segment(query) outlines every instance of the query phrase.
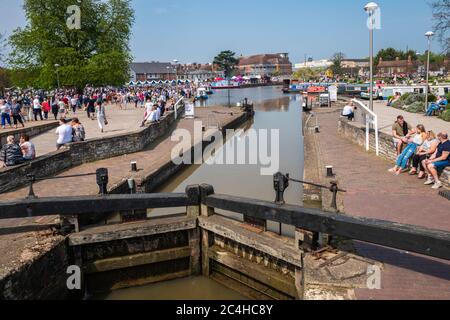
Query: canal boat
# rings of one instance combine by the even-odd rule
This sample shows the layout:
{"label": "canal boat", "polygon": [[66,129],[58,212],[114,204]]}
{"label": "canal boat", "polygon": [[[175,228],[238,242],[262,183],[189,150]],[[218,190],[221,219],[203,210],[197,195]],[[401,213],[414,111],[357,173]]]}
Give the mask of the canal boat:
{"label": "canal boat", "polygon": [[213,90],[234,89],[238,89],[241,87],[239,83],[231,81],[225,80],[221,80],[221,81],[212,82],[211,87]]}

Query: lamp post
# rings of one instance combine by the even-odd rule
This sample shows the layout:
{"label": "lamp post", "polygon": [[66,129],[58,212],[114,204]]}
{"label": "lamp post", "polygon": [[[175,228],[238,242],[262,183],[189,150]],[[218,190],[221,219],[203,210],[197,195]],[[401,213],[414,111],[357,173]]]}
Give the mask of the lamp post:
{"label": "lamp post", "polygon": [[427,38],[428,43],[427,50],[427,60],[426,79],[426,83],[425,102],[425,110],[428,110],[428,103],[429,83],[429,78],[430,60],[431,40],[431,39],[434,35],[435,34],[431,31],[428,31],[425,35]]}
{"label": "lamp post", "polygon": [[370,103],[369,107],[372,112],[374,110],[373,105],[373,88],[374,90],[373,81],[373,62],[374,58],[373,45],[373,36],[374,32],[373,32],[375,25],[375,20],[374,15],[375,11],[379,8],[378,4],[377,4],[373,2],[369,2],[364,8],[364,10],[369,14],[369,18],[370,26],[369,24],[370,36],[370,91],[369,95],[370,99]]}
{"label": "lamp post", "polygon": [[57,80],[58,90],[60,89],[60,85],[59,74],[59,69],[60,65],[59,64],[55,64],[54,67],[56,68]]}
{"label": "lamp post", "polygon": [[178,67],[179,61],[178,59],[174,59],[173,62],[173,63],[175,67],[176,74],[175,77],[176,75],[176,80],[179,80],[178,71]]}

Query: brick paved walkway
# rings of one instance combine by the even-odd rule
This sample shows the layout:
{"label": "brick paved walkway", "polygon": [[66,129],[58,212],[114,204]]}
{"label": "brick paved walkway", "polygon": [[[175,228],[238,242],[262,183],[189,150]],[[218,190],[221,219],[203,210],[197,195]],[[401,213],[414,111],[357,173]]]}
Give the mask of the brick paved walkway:
{"label": "brick paved walkway", "polygon": [[[104,133],[101,133],[97,121],[88,119],[86,112],[78,111],[75,113],[70,113],[67,118],[78,117],[85,128],[86,134],[86,139],[90,139],[115,135],[138,130],[141,124],[145,111],[140,107],[136,109],[131,104],[122,110],[116,105],[110,105],[106,106],[106,115],[109,123],[106,127]],[[56,143],[57,137],[55,133],[56,129],[53,129],[43,134],[32,138],[32,141],[36,147],[37,156],[41,156],[56,150]]]}
{"label": "brick paved walkway", "polygon": [[390,107],[386,107],[386,101],[374,101],[374,110],[378,117],[380,131],[390,134],[392,133],[391,128],[398,115],[403,115],[408,123],[410,123],[413,127],[419,124],[423,124],[427,130],[432,130],[436,132],[446,131],[450,131],[450,123],[436,117],[425,117],[424,115],[420,114],[411,113]]}
{"label": "brick paved walkway", "polygon": [[[163,165],[170,161],[171,157],[171,150],[179,142],[172,142],[169,135],[155,146],[148,150],[132,154],[99,161],[85,164],[70,169],[57,176],[62,176],[82,174],[94,172],[101,167],[108,168],[109,172],[109,186],[113,186],[121,182],[126,178],[130,176],[130,161],[137,161],[139,169],[148,174],[155,172]],[[94,176],[83,177],[54,180],[48,180],[39,182],[34,185],[34,190],[37,196],[42,197],[52,197],[73,196],[94,194],[98,194],[98,187]],[[202,121],[206,127],[208,115],[214,111],[223,112],[219,114],[215,114],[215,117],[222,127],[242,115],[241,110],[235,108],[231,109],[224,107],[209,107],[207,108],[196,108],[196,120]],[[15,191],[6,193],[0,194],[0,201],[4,201],[16,199],[23,199],[27,194],[28,190],[26,187]],[[182,119],[177,124],[176,129],[186,129],[193,133],[194,124],[194,120]],[[233,115],[229,114],[233,111]]]}
{"label": "brick paved walkway", "polygon": [[[339,113],[318,114],[321,128],[320,138],[321,144],[321,155],[323,162],[334,166],[342,187],[348,191],[344,197],[345,212],[350,215],[391,221],[450,231],[450,205],[449,201],[439,196],[437,191],[425,186],[414,177],[406,175],[399,177],[387,172],[393,164],[366,152],[363,149],[337,134],[337,124]],[[408,253],[367,244],[355,243],[359,253],[368,257],[385,263],[385,268],[382,274],[382,290],[356,290],[358,299],[450,299],[450,263]]]}

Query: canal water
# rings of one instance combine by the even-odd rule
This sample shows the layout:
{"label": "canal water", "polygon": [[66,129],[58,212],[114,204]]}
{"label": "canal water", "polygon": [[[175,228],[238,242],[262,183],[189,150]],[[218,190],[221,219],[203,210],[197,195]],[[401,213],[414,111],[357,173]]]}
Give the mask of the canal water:
{"label": "canal water", "polygon": [[[290,174],[292,178],[302,179],[303,175],[303,150],[301,97],[293,95],[284,95],[280,87],[262,87],[256,88],[230,90],[230,97],[228,97],[228,90],[216,91],[202,107],[207,107],[211,105],[228,105],[228,98],[233,106],[245,98],[254,103],[255,111],[254,119],[241,127],[247,134],[252,129],[259,133],[265,129],[268,133],[268,141],[270,142],[271,130],[278,130],[279,136],[279,167],[277,171]],[[193,165],[162,186],[155,192],[184,192],[187,185],[207,183],[213,185],[216,193],[226,194],[270,201],[274,201],[273,175],[261,175],[261,168],[268,167],[258,162],[258,164],[232,165],[213,164]],[[226,289],[210,280],[201,277],[164,282],[160,284],[115,291],[105,299],[152,299],[156,297],[164,297],[170,299],[185,298],[184,293],[188,293],[189,298],[196,299],[243,299],[240,294]],[[297,205],[302,205],[302,185],[292,183],[284,195],[287,203]],[[182,212],[183,208],[171,210],[153,210],[148,214],[153,217]],[[294,231],[292,227],[282,226],[281,230],[284,235],[293,236]],[[268,222],[269,231],[280,232],[280,224]],[[241,215],[228,212],[217,212],[239,220],[244,219]],[[272,143],[269,143],[268,154],[274,158],[273,149]],[[224,144],[224,150],[234,140],[231,139]],[[222,157],[221,150],[214,157]],[[219,286],[221,290],[210,290]]]}

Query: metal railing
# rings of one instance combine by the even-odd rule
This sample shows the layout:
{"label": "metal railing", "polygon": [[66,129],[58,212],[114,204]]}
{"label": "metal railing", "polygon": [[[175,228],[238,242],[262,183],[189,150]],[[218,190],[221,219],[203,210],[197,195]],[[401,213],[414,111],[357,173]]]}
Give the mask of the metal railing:
{"label": "metal railing", "polygon": [[372,124],[374,125],[375,137],[375,143],[376,155],[379,156],[380,152],[379,136],[378,125],[378,116],[372,111],[362,102],[356,99],[353,99],[352,102],[356,104],[363,110],[365,114],[366,136],[366,151],[370,151],[370,125]]}
{"label": "metal railing", "polygon": [[379,220],[353,217],[332,213],[317,209],[312,209],[285,204],[283,194],[289,185],[289,181],[313,185],[320,188],[328,188],[334,195],[334,204],[337,192],[347,192],[338,187],[336,183],[332,182],[331,187],[290,178],[289,176],[279,173],[274,176],[274,189],[276,193],[276,200],[272,202],[227,195],[218,195],[214,193],[214,188],[209,185],[193,185],[187,187],[185,193],[132,194],[120,195],[107,195],[108,173],[106,169],[99,169],[96,173],[96,181],[100,190],[99,195],[93,196],[46,198],[28,198],[23,200],[0,202],[0,220],[5,219],[56,215],[84,217],[97,214],[147,209],[207,206],[213,209],[219,209],[242,214],[247,217],[263,221],[271,221],[282,224],[293,226],[298,229],[338,236],[370,243],[408,251],[443,259],[450,260],[450,232],[428,229],[421,227]]}

